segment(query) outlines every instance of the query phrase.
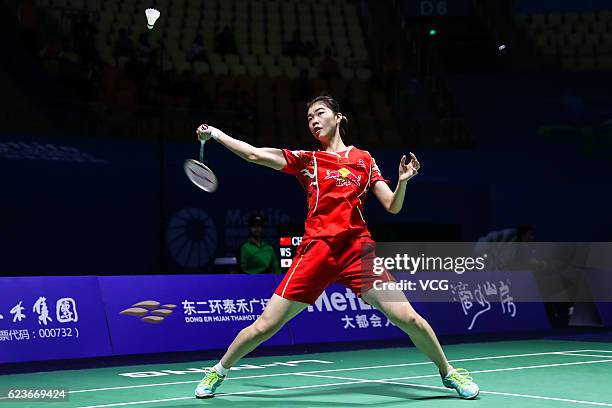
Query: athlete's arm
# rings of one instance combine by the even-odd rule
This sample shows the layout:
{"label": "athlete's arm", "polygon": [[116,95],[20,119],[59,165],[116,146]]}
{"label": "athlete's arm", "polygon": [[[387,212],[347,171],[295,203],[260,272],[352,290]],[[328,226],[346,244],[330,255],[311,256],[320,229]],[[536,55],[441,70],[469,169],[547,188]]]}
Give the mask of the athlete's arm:
{"label": "athlete's arm", "polygon": [[249,144],[243,141],[233,138],[217,128],[203,124],[198,127],[196,131],[199,140],[206,141],[212,138],[246,161],[272,168],[276,170],[280,170],[286,166],[286,160],[281,149],[256,147]]}
{"label": "athlete's arm", "polygon": [[391,191],[388,185],[384,182],[376,182],[373,187],[372,191],[379,201],[388,212],[395,214],[399,213],[402,208],[404,200],[407,181],[416,175],[419,168],[420,168],[420,164],[414,155],[411,153],[411,160],[409,164],[406,164],[406,156],[404,155],[400,161],[398,182],[395,191]]}

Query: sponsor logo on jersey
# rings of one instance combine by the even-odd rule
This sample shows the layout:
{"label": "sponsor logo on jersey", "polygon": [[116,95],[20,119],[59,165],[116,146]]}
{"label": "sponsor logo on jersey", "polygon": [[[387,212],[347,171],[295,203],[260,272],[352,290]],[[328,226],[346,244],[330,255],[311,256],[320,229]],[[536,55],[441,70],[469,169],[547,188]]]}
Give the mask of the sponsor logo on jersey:
{"label": "sponsor logo on jersey", "polygon": [[361,175],[357,176],[355,175],[349,170],[343,167],[338,170],[326,170],[326,175],[325,179],[336,179],[336,186],[348,186],[352,183],[354,183],[358,186],[360,186]]}

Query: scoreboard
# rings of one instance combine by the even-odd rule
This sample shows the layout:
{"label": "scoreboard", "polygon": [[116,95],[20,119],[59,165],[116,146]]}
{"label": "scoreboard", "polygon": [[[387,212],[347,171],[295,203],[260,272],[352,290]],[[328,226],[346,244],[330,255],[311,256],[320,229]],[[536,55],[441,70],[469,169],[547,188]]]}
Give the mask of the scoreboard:
{"label": "scoreboard", "polygon": [[287,226],[283,226],[281,230],[279,227],[279,254],[280,266],[283,273],[287,272],[291,265],[296,253],[298,247],[301,243],[303,234],[303,226],[295,227]]}

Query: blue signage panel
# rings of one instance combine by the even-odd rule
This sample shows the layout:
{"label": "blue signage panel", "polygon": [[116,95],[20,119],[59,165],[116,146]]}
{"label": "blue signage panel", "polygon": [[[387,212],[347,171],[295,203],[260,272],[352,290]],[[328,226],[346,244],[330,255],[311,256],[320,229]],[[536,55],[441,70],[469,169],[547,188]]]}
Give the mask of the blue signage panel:
{"label": "blue signage panel", "polygon": [[[100,277],[100,284],[115,354],[129,354],[226,348],[242,328],[254,322],[262,312],[278,283],[279,277],[271,275],[158,275],[154,276],[116,276]],[[292,342],[287,328],[283,328],[263,345],[288,345]]]}
{"label": "blue signage panel", "polygon": [[84,276],[76,277],[6,277],[0,278],[0,363],[104,356],[112,354],[105,313],[100,294],[97,277]]}
{"label": "blue signage panel", "polygon": [[334,284],[327,288],[314,304],[310,306],[288,323],[293,335],[294,344],[357,341],[377,340],[402,338],[405,334],[391,323],[383,314],[364,302],[349,289],[339,284]]}
{"label": "blue signage panel", "polygon": [[[415,283],[413,290],[403,290],[416,311],[430,323],[438,334],[451,335],[475,333],[486,333],[539,330],[549,329],[549,323],[543,304],[539,299],[538,288],[530,272],[490,272],[459,275],[446,273],[430,272],[425,276],[398,273],[394,274],[398,282],[406,282],[408,278]],[[362,301],[350,290],[337,284],[328,288],[317,301],[289,323],[295,344],[306,343],[393,339],[405,336],[403,332],[393,325],[384,314]],[[421,284],[425,282],[436,283],[424,290]],[[526,303],[519,299],[530,299]]]}
{"label": "blue signage panel", "polygon": [[591,246],[587,263],[587,267],[580,271],[582,279],[583,285],[578,286],[578,292],[576,295],[576,301],[589,303],[593,302],[597,309],[601,322],[604,327],[612,327],[612,302],[610,302],[610,289],[612,286],[612,273],[610,273],[609,260],[609,254],[606,243]]}
{"label": "blue signage panel", "polygon": [[608,327],[612,327],[612,302],[595,302],[596,306],[600,316],[603,326]]}
{"label": "blue signage panel", "polygon": [[449,302],[425,302],[427,320],[438,334],[498,333],[520,331],[546,330],[550,328],[548,319],[543,303],[539,301],[540,297],[538,287],[530,272],[481,272],[477,273],[466,273],[448,281]]}

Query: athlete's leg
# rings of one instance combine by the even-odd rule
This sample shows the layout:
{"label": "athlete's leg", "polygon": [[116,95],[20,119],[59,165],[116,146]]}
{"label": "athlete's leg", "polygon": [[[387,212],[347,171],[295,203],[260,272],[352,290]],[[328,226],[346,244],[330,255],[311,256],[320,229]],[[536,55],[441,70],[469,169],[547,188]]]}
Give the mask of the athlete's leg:
{"label": "athlete's leg", "polygon": [[241,358],[255,349],[260,344],[274,335],[287,322],[305,308],[308,304],[286,299],[274,294],[270,300],[261,316],[253,323],[239,332],[220,361],[223,367],[228,369],[235,365]]}
{"label": "athlete's leg", "polygon": [[208,398],[214,396],[215,391],[225,379],[229,369],[237,363],[240,359],[253,350],[260,344],[274,335],[282,326],[316,299],[328,284],[331,274],[326,273],[328,266],[325,261],[328,257],[329,246],[321,241],[309,241],[300,247],[291,267],[277,288],[260,317],[252,324],[239,332],[218,364],[208,370],[205,376],[196,388],[195,392],[196,398]]}
{"label": "athlete's leg", "polygon": [[407,299],[402,291],[378,290],[374,287],[374,281],[394,281],[393,277],[386,271],[381,274],[374,273],[375,244],[369,236],[362,236],[355,240],[350,246],[340,261],[344,268],[340,275],[339,282],[347,286],[360,295],[368,303],[382,312],[397,326],[409,336],[417,348],[431,359],[436,365],[442,377],[442,382],[446,387],[455,389],[462,398],[471,399],[478,397],[479,389],[470,376],[468,371],[451,367],[433,330],[427,321],[418,314]]}
{"label": "athlete's leg", "polygon": [[[261,316],[252,324],[241,331],[234,340],[220,361],[221,365],[227,369],[235,365],[240,359],[253,350],[260,344],[271,337],[288,321],[314,301],[328,284],[326,278],[326,265],[325,260],[329,251],[328,245],[321,241],[302,242],[294,259],[291,267],[274,293]],[[290,300],[286,298],[299,299],[300,301]]]}
{"label": "athlete's leg", "polygon": [[410,338],[418,349],[430,358],[436,365],[443,377],[452,369],[433,330],[427,321],[417,313],[402,292],[390,293],[372,289],[362,294],[363,299],[368,303],[385,314],[389,319],[393,323],[406,333]]}
{"label": "athlete's leg", "polygon": [[218,364],[211,369],[206,369],[206,374],[195,389],[195,396],[198,398],[209,398],[214,396],[216,390],[221,384],[226,377],[229,369],[237,363],[240,359],[253,350],[260,344],[275,334],[283,325],[307,306],[308,304],[286,299],[274,293],[261,316],[252,324],[239,332]]}

